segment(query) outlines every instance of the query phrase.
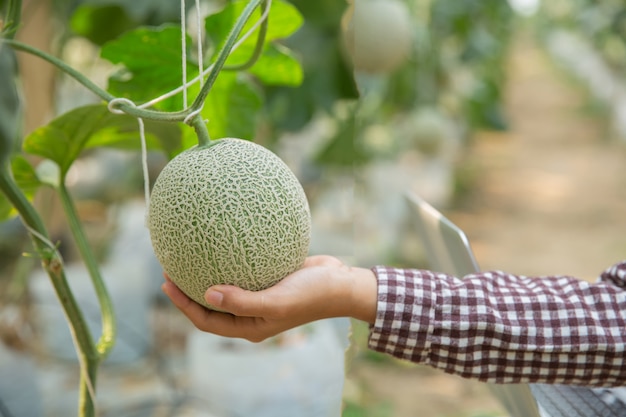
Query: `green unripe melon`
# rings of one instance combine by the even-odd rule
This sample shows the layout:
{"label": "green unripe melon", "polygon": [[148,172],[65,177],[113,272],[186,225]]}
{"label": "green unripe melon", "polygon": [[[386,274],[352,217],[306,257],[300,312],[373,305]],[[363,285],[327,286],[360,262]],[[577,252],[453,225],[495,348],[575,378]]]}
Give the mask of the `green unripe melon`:
{"label": "green unripe melon", "polygon": [[212,142],[209,146],[190,149],[178,155],[167,164],[155,182],[151,195],[147,221],[154,251],[164,270],[176,285],[193,300],[208,307],[204,299],[204,294],[210,285],[228,284],[255,291],[271,287],[288,275],[301,267],[308,253],[310,240],[311,220],[308,202],[301,185],[294,174],[278,156],[258,144],[240,139],[227,138]]}
{"label": "green unripe melon", "polygon": [[343,15],[341,24],[343,36],[343,43],[351,59],[354,69],[359,72],[374,74],[387,74],[394,71],[408,60],[413,43],[413,26],[409,10],[404,2],[399,0],[352,0]]}

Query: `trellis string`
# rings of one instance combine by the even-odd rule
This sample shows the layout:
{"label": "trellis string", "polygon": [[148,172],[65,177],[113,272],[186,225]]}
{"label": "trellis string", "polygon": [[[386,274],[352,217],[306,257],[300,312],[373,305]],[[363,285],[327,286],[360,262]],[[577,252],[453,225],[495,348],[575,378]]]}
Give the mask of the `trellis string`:
{"label": "trellis string", "polygon": [[[213,68],[213,64],[203,70],[204,71],[197,76],[186,83],[156,98],[137,106],[138,108],[143,109],[149,108],[156,104],[181,92],[186,88],[197,82],[202,81],[210,72]],[[267,9],[260,18],[233,46],[232,50],[234,51],[240,47],[254,32],[263,22],[268,17],[271,6],[272,0],[268,0],[268,5]]]}
{"label": "trellis string", "polygon": [[[181,44],[182,66],[182,85],[185,86],[187,85],[186,53],[186,12],[185,1],[181,0],[180,3],[181,29]],[[183,92],[183,105],[186,109],[188,104],[187,97],[187,88],[185,87],[182,92]]]}
{"label": "trellis string", "polygon": [[[181,0],[181,29],[182,85],[175,89],[156,98],[142,104],[138,105],[126,98],[115,98],[108,103],[108,108],[111,113],[118,114],[125,114],[122,110],[115,108],[115,104],[124,103],[137,108],[143,109],[154,106],[156,104],[181,92],[183,93],[183,98],[184,108],[188,108],[188,101],[187,88],[198,82],[202,84],[204,79],[210,72],[214,66],[213,64],[203,69],[202,25],[202,16],[199,0],[195,0],[195,4],[197,17],[197,31],[198,69],[199,75],[188,81],[186,64],[187,60],[186,46],[186,14],[185,1]],[[142,118],[137,117],[139,128],[141,147],[141,154],[144,188],[144,195],[146,207],[146,215],[149,207],[150,193],[149,171],[148,166],[147,144],[145,132],[145,124]],[[271,6],[272,0],[268,0],[268,6],[256,23],[233,45],[233,51],[240,47],[268,17]],[[201,108],[189,114],[183,121],[188,124],[194,117],[202,111]]]}

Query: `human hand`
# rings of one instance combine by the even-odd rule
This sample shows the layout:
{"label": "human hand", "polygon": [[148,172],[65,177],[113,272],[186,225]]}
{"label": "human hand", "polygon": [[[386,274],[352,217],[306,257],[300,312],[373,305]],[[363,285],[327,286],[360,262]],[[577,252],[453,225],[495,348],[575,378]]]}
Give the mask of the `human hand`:
{"label": "human hand", "polygon": [[224,336],[243,338],[254,342],[258,342],[287,330],[316,320],[334,317],[351,317],[371,323],[375,321],[377,298],[377,285],[376,278],[372,271],[362,268],[349,267],[336,258],[329,256],[313,256],[306,259],[303,267],[268,289],[255,292],[228,285],[219,285],[209,288],[205,295],[206,302],[223,312],[208,309],[191,300],[166,277],[166,282],[162,285],[162,289],[180,311],[200,330]]}

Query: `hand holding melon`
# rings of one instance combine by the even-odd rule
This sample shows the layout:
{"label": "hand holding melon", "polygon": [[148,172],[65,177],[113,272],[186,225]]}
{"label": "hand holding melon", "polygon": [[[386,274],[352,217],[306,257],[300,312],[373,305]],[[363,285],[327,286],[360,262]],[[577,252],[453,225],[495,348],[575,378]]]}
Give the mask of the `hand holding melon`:
{"label": "hand holding melon", "polygon": [[234,286],[220,285],[211,288],[205,293],[206,301],[224,312],[212,311],[193,301],[188,297],[170,281],[163,284],[163,290],[170,298],[177,308],[181,310],[198,329],[223,336],[243,338],[254,342],[258,342],[292,328],[317,320],[335,317],[352,317],[372,324],[376,318],[377,295],[377,285],[376,278],[370,269],[348,267],[336,258],[328,256],[313,256],[306,259],[302,268],[288,276],[272,287],[261,291],[248,291]]}

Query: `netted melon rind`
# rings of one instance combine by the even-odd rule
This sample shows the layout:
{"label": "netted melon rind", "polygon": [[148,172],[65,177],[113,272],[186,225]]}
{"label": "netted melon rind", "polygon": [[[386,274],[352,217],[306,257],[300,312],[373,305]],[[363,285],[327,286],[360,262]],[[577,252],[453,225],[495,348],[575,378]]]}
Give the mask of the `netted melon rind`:
{"label": "netted melon rind", "polygon": [[204,294],[210,285],[229,284],[255,291],[268,288],[301,267],[308,253],[310,240],[311,220],[307,199],[301,185],[293,173],[281,159],[265,148],[255,143],[238,139],[227,138],[217,141],[209,147],[188,149],[170,161],[160,174],[152,190],[147,220],[154,251],[164,270],[176,285],[192,299],[205,306]]}

